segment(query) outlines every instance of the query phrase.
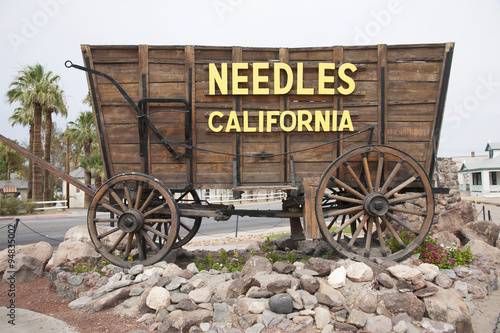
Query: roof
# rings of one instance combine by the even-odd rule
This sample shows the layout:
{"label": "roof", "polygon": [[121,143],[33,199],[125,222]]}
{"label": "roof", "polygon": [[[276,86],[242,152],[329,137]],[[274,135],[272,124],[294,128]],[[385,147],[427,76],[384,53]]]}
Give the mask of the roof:
{"label": "roof", "polygon": [[485,151],[494,150],[500,150],[500,142],[490,142],[492,143],[488,143],[485,149]]}
{"label": "roof", "polygon": [[3,188],[12,187],[14,187],[18,189],[16,190],[23,189],[27,189],[28,185],[28,181],[24,180],[0,180],[0,188],[3,192]]}
{"label": "roof", "polygon": [[490,159],[485,159],[480,161],[464,164],[459,172],[484,171],[482,170],[500,170],[500,156]]}
{"label": "roof", "polygon": [[[72,171],[71,171],[69,175],[74,178],[79,179],[84,179],[85,177],[85,171],[83,167],[80,167],[76,169]],[[92,178],[95,178],[95,172],[92,172],[91,175]]]}

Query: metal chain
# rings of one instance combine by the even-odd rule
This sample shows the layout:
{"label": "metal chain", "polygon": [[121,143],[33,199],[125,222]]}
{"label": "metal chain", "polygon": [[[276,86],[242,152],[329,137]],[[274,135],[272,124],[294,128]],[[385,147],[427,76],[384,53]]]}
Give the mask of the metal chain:
{"label": "metal chain", "polygon": [[499,315],[496,322],[495,328],[493,329],[493,333],[497,333],[500,323],[500,313]]}

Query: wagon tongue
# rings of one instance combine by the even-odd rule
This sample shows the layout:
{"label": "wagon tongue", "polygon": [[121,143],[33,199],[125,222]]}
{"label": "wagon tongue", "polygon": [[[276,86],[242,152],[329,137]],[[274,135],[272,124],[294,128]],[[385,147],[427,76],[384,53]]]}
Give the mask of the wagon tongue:
{"label": "wagon tongue", "polygon": [[95,194],[96,190],[88,186],[67,174],[59,170],[51,164],[47,162],[39,157],[33,154],[0,134],[0,141],[6,145],[10,148],[18,152],[38,165],[44,169],[47,170],[57,176],[78,188],[85,192],[87,194],[91,196]]}

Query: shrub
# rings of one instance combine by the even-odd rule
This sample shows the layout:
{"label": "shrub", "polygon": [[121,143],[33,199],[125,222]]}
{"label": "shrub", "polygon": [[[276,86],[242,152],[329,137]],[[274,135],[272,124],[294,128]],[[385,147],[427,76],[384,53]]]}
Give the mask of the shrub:
{"label": "shrub", "polygon": [[[420,260],[425,263],[429,263],[437,265],[440,269],[450,269],[459,265],[466,266],[473,260],[473,256],[469,248],[462,250],[456,247],[446,248],[439,244],[435,238],[433,238],[434,232],[432,229],[422,243],[414,252],[419,254]],[[404,244],[408,245],[415,237],[414,233],[404,230],[399,235]],[[392,239],[386,240],[386,244],[393,253],[402,249],[394,238],[390,238]]]}
{"label": "shrub", "polygon": [[24,201],[24,208],[26,212],[26,213],[31,214],[34,212],[37,205],[36,203],[30,201],[26,201],[25,203]]}
{"label": "shrub", "polygon": [[22,203],[22,201],[16,198],[8,198],[6,202],[6,208],[5,210],[7,215],[14,215],[18,213],[21,207]]}

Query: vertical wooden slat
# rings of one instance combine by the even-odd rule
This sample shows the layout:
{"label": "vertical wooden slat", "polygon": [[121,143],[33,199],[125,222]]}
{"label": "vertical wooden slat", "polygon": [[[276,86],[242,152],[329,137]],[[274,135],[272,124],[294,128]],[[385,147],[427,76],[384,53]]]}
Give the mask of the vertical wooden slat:
{"label": "vertical wooden slat", "polygon": [[[285,183],[289,183],[291,180],[290,174],[289,159],[289,155],[283,155],[281,158],[281,162],[284,167],[281,171],[282,172],[281,177]],[[288,133],[283,131],[280,137],[280,142],[282,149],[279,151],[289,151],[290,147]],[[279,61],[282,63],[289,63],[289,52],[288,48],[279,48]],[[282,112],[288,110],[288,106],[289,102],[286,95],[282,95],[280,98],[280,111]],[[284,76],[280,84],[284,85]]]}
{"label": "vertical wooden slat", "polygon": [[[232,47],[232,59],[233,63],[237,63],[242,62],[242,47]],[[236,133],[234,136],[234,153],[239,154],[242,150],[241,137],[242,133]],[[237,111],[241,111],[243,108],[243,100],[242,96],[235,95],[237,96],[233,96],[233,110]],[[232,176],[236,176],[237,185],[240,185],[242,172],[244,171],[242,166],[243,164],[243,158],[239,157],[236,157],[237,161],[239,161],[239,166],[237,170],[236,169],[237,174]],[[234,168],[233,171],[234,173]]]}
{"label": "vertical wooden slat", "polygon": [[[138,84],[142,93],[138,94],[143,98],[149,97],[149,49],[148,45],[139,45],[138,52],[139,80]],[[147,135],[147,142],[146,146],[148,151],[144,152],[146,156],[147,165],[144,165],[145,158],[141,158],[141,169],[144,171],[146,167],[147,174],[151,174],[151,160],[150,156],[151,148],[150,135]],[[144,90],[143,81],[143,77],[145,74],[145,84],[146,86]],[[145,113],[149,113],[147,109]],[[150,130],[146,129],[147,133]]]}
{"label": "vertical wooden slat", "polygon": [[[337,110],[340,115],[343,110],[343,95],[338,93],[338,88],[340,85],[340,81],[338,75],[338,68],[342,65],[344,56],[343,53],[343,46],[335,46],[333,49],[333,61],[335,64],[336,69],[334,72],[334,85],[336,89],[336,93],[333,100],[333,110]],[[337,149],[333,149],[332,161],[339,157],[344,151],[342,141],[338,141],[337,145],[331,145]],[[337,132],[337,139],[340,139],[344,134],[340,132]]]}
{"label": "vertical wooden slat", "polygon": [[[91,102],[93,110],[94,122],[96,125],[100,123],[102,128],[99,133],[99,128],[96,126],[98,133],[100,136],[98,140],[103,164],[107,162],[107,166],[105,165],[106,178],[111,178],[115,174],[113,165],[111,162],[110,150],[108,137],[108,133],[106,130],[106,126],[104,122],[104,116],[102,112],[102,106],[101,99],[99,93],[98,84],[97,79],[95,75],[90,75],[92,76],[87,75],[87,81],[90,88],[90,80],[92,80],[96,97],[97,106],[94,100],[92,97],[92,93],[90,90],[89,93],[91,98]],[[85,58],[88,57],[89,59],[90,68],[94,69],[92,53],[90,45],[81,45],[85,65]],[[97,114],[96,110],[100,110],[99,115],[99,121],[97,120],[96,115]]]}
{"label": "vertical wooden slat", "polygon": [[[191,130],[192,140],[191,144],[196,147],[196,123],[194,110],[196,109],[195,98],[195,57],[194,46],[185,46],[185,74],[186,98],[189,102],[190,94],[190,88],[191,90],[191,112],[192,116],[191,121]],[[187,175],[186,179],[190,182],[196,183],[196,169],[197,155],[193,149],[191,159],[187,161]],[[189,68],[191,68],[192,79],[191,86],[189,86]],[[190,175],[192,175],[194,179],[190,179]]]}
{"label": "vertical wooden slat", "polygon": [[304,189],[304,228],[305,234],[307,239],[315,239],[321,237],[317,220],[315,208],[316,200],[316,194],[317,188],[319,184],[319,177],[309,178],[311,177],[305,177],[303,181]]}
{"label": "vertical wooden slat", "polygon": [[387,112],[388,108],[387,97],[387,44],[379,44],[378,47],[378,70],[377,74],[378,80],[378,119],[378,142],[382,144],[388,144],[388,139],[386,135],[387,123]]}

